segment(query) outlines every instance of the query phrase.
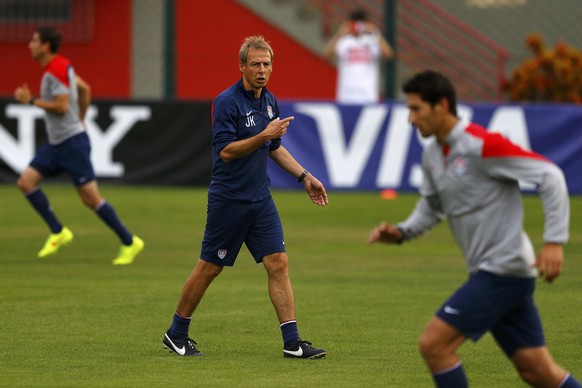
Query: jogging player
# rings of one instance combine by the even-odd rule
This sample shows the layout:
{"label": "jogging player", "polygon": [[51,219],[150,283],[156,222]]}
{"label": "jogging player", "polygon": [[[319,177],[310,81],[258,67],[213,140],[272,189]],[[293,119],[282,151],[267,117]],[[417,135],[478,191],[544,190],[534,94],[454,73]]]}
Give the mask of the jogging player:
{"label": "jogging player", "polygon": [[[569,197],[563,173],[555,164],[537,153],[523,149],[497,133],[489,133],[481,126],[457,118],[455,91],[449,80],[435,71],[426,71],[416,75],[404,84],[410,122],[429,143],[424,148],[422,163],[424,178],[420,191],[421,198],[406,221],[393,225],[382,223],[371,231],[368,242],[400,243],[417,237],[445,218],[464,255],[470,278],[441,307],[427,325],[420,339],[420,350],[437,387],[467,387],[467,379],[456,350],[469,338],[476,342],[486,332],[490,332],[524,381],[535,387],[580,387],[579,383],[567,372],[555,363],[546,346],[540,318],[533,299],[537,272],[548,282],[554,281],[560,273],[563,262],[563,245],[568,239],[569,213]],[[523,211],[518,180],[537,184],[545,213],[543,245],[536,259],[532,243],[523,229]]]}
{"label": "jogging player", "polygon": [[49,226],[51,233],[42,249],[38,253],[38,257],[43,258],[56,253],[61,247],[70,243],[73,239],[73,232],[61,223],[53,211],[46,196],[39,186],[40,181],[45,177],[53,176],[64,171],[70,175],[83,203],[91,209],[117,234],[122,244],[118,255],[113,261],[114,265],[130,265],[144,246],[144,242],[138,237],[132,234],[120,221],[113,207],[100,195],[96,179],[90,159],[90,144],[84,123],[84,118],[90,102],[90,89],[88,84],[76,74],[70,61],[58,53],[61,42],[61,35],[51,27],[41,27],[35,31],[28,46],[32,56],[43,68],[40,97],[34,98],[26,83],[15,90],[15,99],[21,103],[33,105],[45,111],[45,122],[49,143],[40,148],[32,161],[19,178],[17,184],[32,206]]}

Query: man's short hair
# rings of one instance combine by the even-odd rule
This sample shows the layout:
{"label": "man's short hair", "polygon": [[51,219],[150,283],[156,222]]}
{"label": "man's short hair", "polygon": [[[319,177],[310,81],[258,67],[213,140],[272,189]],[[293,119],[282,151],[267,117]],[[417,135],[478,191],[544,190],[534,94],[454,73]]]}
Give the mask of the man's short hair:
{"label": "man's short hair", "polygon": [[251,48],[259,50],[266,50],[270,52],[271,61],[273,61],[274,55],[273,51],[269,43],[265,41],[264,37],[259,35],[260,36],[250,36],[244,39],[239,51],[239,61],[242,65],[246,65],[247,61],[248,53]]}
{"label": "man's short hair", "polygon": [[367,21],[368,19],[368,15],[366,11],[362,9],[356,9],[351,12],[348,17],[349,20],[354,22],[361,21]]}
{"label": "man's short hair", "polygon": [[449,79],[442,74],[432,70],[426,70],[416,74],[414,76],[404,83],[402,90],[406,94],[414,93],[419,95],[422,100],[433,106],[440,102],[443,97],[449,102],[449,112],[455,115],[457,114],[456,103],[456,92]]}
{"label": "man's short hair", "polygon": [[41,43],[49,43],[49,46],[51,53],[56,54],[60,47],[62,39],[62,35],[58,31],[51,27],[44,26],[37,28],[35,32],[39,33],[39,36]]}

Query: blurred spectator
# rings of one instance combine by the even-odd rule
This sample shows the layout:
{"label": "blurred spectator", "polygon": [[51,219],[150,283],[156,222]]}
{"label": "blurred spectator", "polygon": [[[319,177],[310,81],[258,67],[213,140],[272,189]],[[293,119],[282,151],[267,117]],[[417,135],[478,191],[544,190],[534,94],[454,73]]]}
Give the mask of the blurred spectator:
{"label": "blurred spectator", "polygon": [[375,103],[379,101],[380,97],[379,87],[380,81],[380,60],[385,59],[391,59],[393,55],[393,50],[381,33],[378,27],[369,21],[367,13],[362,10],[355,10],[349,16],[348,20],[342,23],[335,34],[326,45],[324,54],[328,59],[337,61],[338,73],[336,95],[337,102],[358,104]]}

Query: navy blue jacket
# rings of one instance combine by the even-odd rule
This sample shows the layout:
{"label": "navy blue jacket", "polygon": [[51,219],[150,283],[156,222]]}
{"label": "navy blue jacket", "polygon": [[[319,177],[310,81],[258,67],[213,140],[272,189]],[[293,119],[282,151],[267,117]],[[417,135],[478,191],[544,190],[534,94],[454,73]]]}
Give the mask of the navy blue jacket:
{"label": "navy blue jacket", "polygon": [[262,145],[250,154],[226,163],[219,156],[222,149],[232,142],[252,137],[263,131],[270,122],[279,116],[279,108],[275,97],[264,87],[259,99],[255,98],[253,92],[245,90],[241,79],[223,92],[214,100],[212,107],[213,155],[213,164],[211,181],[209,189],[209,199],[214,199],[241,202],[257,202],[270,197],[270,180],[267,174],[267,166],[270,152],[280,147],[281,139],[272,140]]}

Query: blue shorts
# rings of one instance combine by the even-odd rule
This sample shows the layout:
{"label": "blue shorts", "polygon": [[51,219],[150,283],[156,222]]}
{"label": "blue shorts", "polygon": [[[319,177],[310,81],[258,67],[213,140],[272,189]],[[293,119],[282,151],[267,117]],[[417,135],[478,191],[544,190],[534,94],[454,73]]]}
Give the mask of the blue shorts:
{"label": "blue shorts", "polygon": [[203,260],[222,266],[233,266],[241,247],[244,242],[257,263],[262,262],[264,256],[274,253],[285,252],[285,246],[282,226],[278,212],[271,197],[263,201],[254,203],[238,203],[213,200],[209,198],[207,214],[207,219],[200,257]]}
{"label": "blue shorts", "polygon": [[90,154],[91,148],[89,138],[86,132],[82,132],[72,137],[57,145],[46,144],[40,148],[30,165],[39,172],[42,176],[47,177],[54,176],[62,172],[67,172],[71,177],[75,186],[80,186],[96,179],[90,158]]}
{"label": "blue shorts", "polygon": [[517,349],[544,346],[545,342],[541,321],[533,300],[536,278],[505,277],[482,271],[478,271],[445,302],[436,315],[474,341],[478,339],[489,330],[507,356],[511,357]]}

